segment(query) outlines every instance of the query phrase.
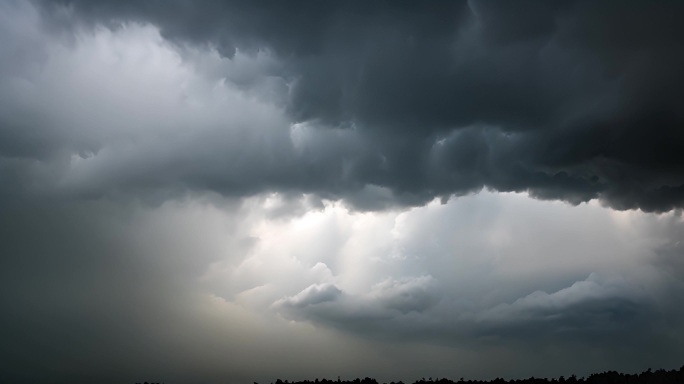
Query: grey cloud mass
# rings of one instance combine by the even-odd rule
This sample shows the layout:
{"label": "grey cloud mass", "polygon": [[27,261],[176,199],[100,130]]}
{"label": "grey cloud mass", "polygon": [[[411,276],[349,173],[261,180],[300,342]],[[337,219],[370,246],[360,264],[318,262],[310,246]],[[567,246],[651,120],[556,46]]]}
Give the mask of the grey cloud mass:
{"label": "grey cloud mass", "polygon": [[0,0],[0,383],[243,382],[373,376],[384,382],[430,377],[477,378],[582,375],[594,371],[681,367],[684,357],[684,242],[684,98],[683,1],[211,1]]}
{"label": "grey cloud mass", "polygon": [[[149,22],[159,27],[162,36],[179,43],[210,45],[226,58],[268,50],[276,64],[261,74],[282,79],[288,89],[282,100],[289,120],[310,123],[316,130],[337,129],[351,131],[365,143],[363,148],[339,148],[325,160],[309,154],[293,161],[292,167],[306,167],[309,162],[321,163],[320,171],[325,177],[280,180],[273,174],[258,175],[263,179],[256,188],[293,189],[347,197],[370,185],[389,189],[393,203],[419,205],[437,196],[459,195],[486,187],[501,191],[528,191],[536,197],[580,203],[598,197],[614,208],[665,211],[683,204],[684,186],[681,124],[684,55],[680,48],[683,31],[677,17],[683,6],[677,1],[640,2],[526,1],[511,4],[502,1],[432,2],[428,5],[412,2],[317,2],[303,1],[209,2],[197,7],[187,2],[61,1],[43,6],[47,19],[70,26],[75,22],[114,24],[127,21]],[[238,194],[227,173],[218,180],[206,180],[206,187]],[[234,80],[242,85],[256,80],[249,76]],[[359,201],[361,208],[384,206]]]}

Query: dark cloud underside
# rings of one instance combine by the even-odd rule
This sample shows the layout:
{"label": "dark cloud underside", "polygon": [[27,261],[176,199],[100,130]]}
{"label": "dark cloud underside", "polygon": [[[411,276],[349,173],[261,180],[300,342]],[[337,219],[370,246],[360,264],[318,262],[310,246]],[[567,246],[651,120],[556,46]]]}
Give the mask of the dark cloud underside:
{"label": "dark cloud underside", "polygon": [[[537,197],[580,202],[599,197],[617,209],[640,208],[647,211],[665,211],[684,204],[684,167],[682,117],[684,52],[680,49],[684,31],[677,17],[684,9],[679,1],[642,2],[538,1],[405,2],[401,1],[355,2],[278,1],[208,2],[198,6],[185,1],[157,2],[60,1],[87,21],[114,23],[129,20],[154,23],[169,40],[216,46],[223,55],[231,58],[238,49],[247,52],[265,48],[273,51],[280,63],[273,74],[292,82],[286,108],[293,121],[310,121],[321,127],[355,127],[367,146],[368,156],[350,153],[352,165],[344,181],[336,167],[324,169],[333,184],[300,180],[290,185],[267,175],[261,186],[273,189],[292,188],[344,197],[367,184],[389,188],[399,203],[419,204],[436,196],[466,193],[484,186],[503,191],[529,191]],[[447,139],[435,160],[435,143]],[[55,3],[45,4],[46,12],[54,12]]]}
{"label": "dark cloud underside", "polygon": [[383,374],[381,381],[413,379],[412,375],[566,375],[594,370],[681,366],[684,349],[680,298],[684,289],[684,221],[684,63],[683,1],[378,1],[0,0],[0,308],[0,382],[224,382],[269,382],[288,374],[303,378]]}

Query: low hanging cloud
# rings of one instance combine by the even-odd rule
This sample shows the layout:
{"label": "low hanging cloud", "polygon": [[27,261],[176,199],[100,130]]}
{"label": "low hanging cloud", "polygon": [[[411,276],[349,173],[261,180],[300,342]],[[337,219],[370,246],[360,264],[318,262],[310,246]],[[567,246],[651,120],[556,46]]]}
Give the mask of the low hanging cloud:
{"label": "low hanging cloud", "polygon": [[296,317],[303,312],[305,320],[308,316],[317,316],[342,325],[349,322],[366,320],[381,321],[388,321],[397,316],[413,312],[420,313],[433,306],[439,299],[439,292],[434,286],[432,276],[421,276],[416,278],[386,279],[374,285],[368,293],[352,295],[344,292],[332,283],[315,284],[310,286],[293,296],[278,300],[272,305],[276,309],[281,309]]}
{"label": "low hanging cloud", "polygon": [[[331,266],[350,257],[358,267],[325,268],[328,273],[316,275],[319,280],[309,285],[290,286],[292,294],[279,299],[274,294],[272,309],[293,320],[308,322],[327,328],[340,329],[372,339],[389,340],[425,340],[453,346],[480,343],[542,343],[546,340],[565,345],[571,340],[610,345],[632,333],[626,344],[638,345],[648,339],[658,340],[668,333],[658,312],[669,312],[681,285],[679,273],[658,266],[662,247],[676,247],[679,235],[666,232],[683,230],[679,215],[667,215],[657,218],[610,213],[594,204],[582,209],[547,203],[529,203],[525,197],[514,195],[503,197],[483,193],[474,197],[465,197],[442,205],[434,203],[426,207],[398,214],[386,213],[392,220],[374,217],[371,224],[357,224],[352,232],[347,232],[345,224],[338,227],[350,248],[342,247],[327,263]],[[284,235],[289,241],[279,243],[284,254],[303,255],[310,242],[297,238],[295,231]],[[263,250],[256,249],[251,257],[274,257]],[[288,271],[293,275],[308,276],[305,257],[301,272]],[[374,228],[385,235],[364,235],[364,228]],[[318,232],[329,226],[322,218],[315,221]],[[669,253],[666,259],[677,260],[682,254]],[[320,215],[333,215],[334,210],[327,208]],[[357,247],[371,249],[357,256]],[[311,269],[320,269],[322,264],[315,264]],[[394,240],[384,241],[390,235]]]}
{"label": "low hanging cloud", "polygon": [[[598,369],[644,369],[654,365],[677,366],[681,353],[681,312],[677,303],[684,289],[679,240],[684,225],[679,215],[612,211],[593,203],[576,207],[557,202],[540,202],[519,194],[483,193],[417,208],[373,213],[351,211],[338,202],[314,209],[307,198],[284,210],[288,198],[269,195],[228,201],[217,195],[198,195],[166,202],[154,208],[143,202],[109,200],[27,203],[3,210],[0,227],[7,240],[1,243],[3,293],[0,298],[4,310],[3,379],[14,382],[133,381],[151,377],[190,383],[197,377],[215,381],[271,380],[283,376],[330,376],[332,371],[347,376],[370,374],[393,380],[433,370],[447,376],[491,374],[492,359],[500,359],[496,374],[512,375],[585,373]],[[589,363],[575,357],[589,354],[609,356]],[[542,368],[535,357],[542,351],[550,353]],[[275,208],[290,214],[273,214]]]}
{"label": "low hanging cloud", "polygon": [[277,2],[223,2],[190,7],[184,2],[37,1],[4,3],[3,64],[2,158],[5,177],[24,187],[59,189],[61,193],[86,196],[144,192],[156,199],[190,190],[211,190],[235,197],[270,191],[316,194],[331,199],[344,199],[361,210],[375,210],[397,205],[422,205],[436,197],[445,198],[489,188],[500,191],[527,191],[536,198],[564,200],[574,204],[599,199],[614,208],[665,211],[682,206],[684,185],[680,105],[684,56],[676,47],[683,30],[675,18],[677,4],[626,4],[617,9],[593,2],[525,2],[513,10],[504,2],[459,2],[434,4],[333,2],[325,5],[302,1],[284,7]]}
{"label": "low hanging cloud", "polygon": [[[642,332],[651,325],[652,302],[624,282],[620,286],[593,273],[587,278],[555,292],[535,291],[510,303],[501,303],[490,308],[475,310],[453,301],[459,294],[446,287],[436,287],[432,276],[426,276],[398,281],[386,280],[379,283],[366,294],[348,295],[332,284],[312,285],[294,296],[275,301],[274,308],[288,317],[300,321],[309,321],[322,326],[345,330],[371,338],[389,339],[428,340],[449,345],[463,345],[477,340],[491,343],[495,341],[507,343],[519,340],[537,344],[543,340],[565,343],[571,338],[596,341],[601,339],[610,342],[623,337],[625,333],[638,329]],[[643,340],[630,340],[630,343],[637,343]]]}
{"label": "low hanging cloud", "polygon": [[595,370],[681,366],[684,280],[681,207],[684,202],[683,101],[680,3],[627,3],[617,7],[589,1],[451,2],[221,1],[190,5],[187,1],[0,0],[0,305],[3,309],[0,380],[10,382],[273,381],[275,377],[374,376],[387,383],[427,375],[480,377],[583,374]]}
{"label": "low hanging cloud", "polygon": [[216,263],[206,275],[220,295],[253,308],[326,329],[339,330],[380,342],[403,340],[409,342],[428,342],[451,347],[524,343],[538,345],[548,342],[565,346],[582,341],[601,349],[618,342],[631,348],[653,342],[663,346],[672,326],[664,318],[678,316],[672,306],[681,290],[681,268],[661,267],[663,260],[676,261],[682,253],[663,251],[676,246],[682,226],[681,217],[675,214],[652,216],[632,212],[618,213],[593,204],[575,208],[560,203],[536,202],[524,196],[483,193],[440,204],[436,202],[411,210],[378,214],[350,212],[341,206],[327,205],[325,209],[256,225],[254,235],[259,239],[239,264]]}
{"label": "low hanging cloud", "polygon": [[318,285],[311,285],[296,295],[277,302],[275,303],[280,306],[301,308],[327,302],[335,301],[343,292],[333,284],[320,284]]}

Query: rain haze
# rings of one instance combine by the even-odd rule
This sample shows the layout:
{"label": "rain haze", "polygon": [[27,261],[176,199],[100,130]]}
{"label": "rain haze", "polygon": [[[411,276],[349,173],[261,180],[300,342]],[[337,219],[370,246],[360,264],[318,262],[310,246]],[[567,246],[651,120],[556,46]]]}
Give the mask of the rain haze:
{"label": "rain haze", "polygon": [[383,382],[434,377],[485,379],[580,375],[609,370],[637,372],[650,368],[676,369],[684,364],[684,91],[684,1],[371,1],[0,0],[0,381],[8,383],[269,383],[281,379],[373,377]]}

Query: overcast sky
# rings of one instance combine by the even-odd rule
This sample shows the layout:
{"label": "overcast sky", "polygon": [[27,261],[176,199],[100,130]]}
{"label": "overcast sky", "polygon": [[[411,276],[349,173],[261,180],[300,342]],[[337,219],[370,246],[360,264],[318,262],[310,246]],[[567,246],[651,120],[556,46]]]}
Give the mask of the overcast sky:
{"label": "overcast sky", "polygon": [[417,379],[423,377],[478,378],[581,375],[604,370],[640,371],[649,368],[679,368],[684,362],[684,148],[684,1],[370,1],[0,0],[0,381],[16,383],[116,383],[152,381],[171,383],[268,383],[280,379],[376,377],[380,381]]}

